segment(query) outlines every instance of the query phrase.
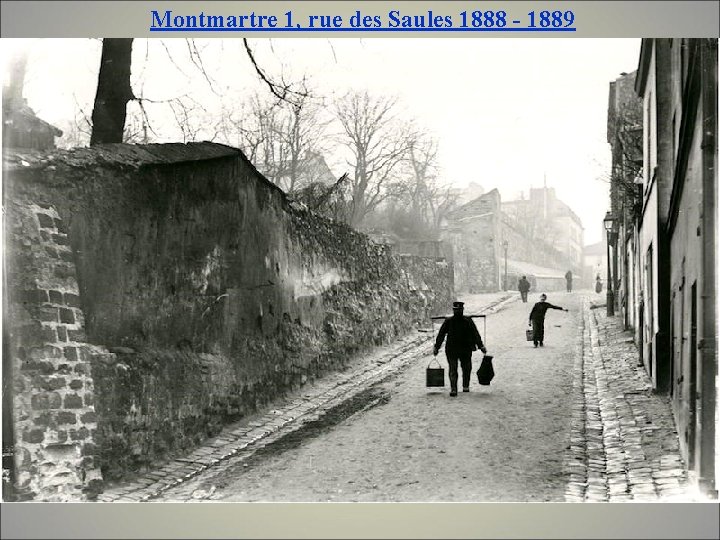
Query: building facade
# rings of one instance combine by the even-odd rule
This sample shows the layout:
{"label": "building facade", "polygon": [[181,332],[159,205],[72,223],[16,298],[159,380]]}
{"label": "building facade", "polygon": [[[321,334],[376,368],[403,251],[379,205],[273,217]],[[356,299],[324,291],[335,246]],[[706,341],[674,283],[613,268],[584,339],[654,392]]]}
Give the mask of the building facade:
{"label": "building facade", "polygon": [[558,251],[567,259],[569,267],[579,277],[583,264],[583,228],[581,220],[573,210],[556,196],[555,188],[545,186],[541,188],[530,188],[529,199],[523,199],[504,202],[501,207],[507,215],[513,218],[527,230],[528,236],[542,237],[548,246]]}
{"label": "building facade", "polygon": [[[557,248],[555,243],[545,241],[548,228],[554,226],[552,222],[543,220],[535,213],[542,205],[510,205],[510,212],[504,211],[505,206],[496,188],[450,212],[441,227],[441,238],[449,248],[444,256],[453,261],[455,272],[455,285],[458,292],[474,293],[516,288],[518,277],[526,274],[531,283],[537,283],[537,290],[561,290],[565,288],[565,272],[570,269],[576,277],[580,278],[582,266],[582,255],[571,256]],[[518,208],[527,214],[514,212]],[[573,218],[573,231],[577,228]],[[555,201],[558,206],[565,204]]]}
{"label": "building facade", "polygon": [[717,497],[717,386],[718,382],[716,288],[717,90],[717,39],[643,39],[634,87],[642,102],[642,143],[643,165],[633,221],[629,224],[624,216],[621,198],[617,196],[621,179],[614,177],[611,193],[611,211],[619,224],[619,239],[613,262],[626,282],[614,283],[618,291],[625,291],[627,304],[624,309],[633,314],[642,361],[653,382],[655,390],[669,394],[679,436],[680,445],[690,476],[702,491]]}

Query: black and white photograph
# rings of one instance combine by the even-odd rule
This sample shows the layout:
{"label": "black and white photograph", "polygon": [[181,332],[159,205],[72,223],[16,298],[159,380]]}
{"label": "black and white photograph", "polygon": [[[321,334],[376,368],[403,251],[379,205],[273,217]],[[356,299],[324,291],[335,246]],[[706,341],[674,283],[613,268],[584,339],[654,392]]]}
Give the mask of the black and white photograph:
{"label": "black and white photograph", "polygon": [[2,39],[3,196],[2,495],[5,502],[154,503],[502,503],[717,503],[718,459],[717,260],[717,38],[547,38],[305,37],[251,37],[61,38]]}

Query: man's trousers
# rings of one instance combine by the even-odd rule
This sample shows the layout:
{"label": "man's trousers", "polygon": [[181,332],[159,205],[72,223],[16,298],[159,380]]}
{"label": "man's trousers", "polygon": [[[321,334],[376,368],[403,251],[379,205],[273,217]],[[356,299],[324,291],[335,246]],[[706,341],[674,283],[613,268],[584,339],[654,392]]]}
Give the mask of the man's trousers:
{"label": "man's trousers", "polygon": [[472,368],[472,351],[446,351],[446,355],[449,367],[449,377],[451,390],[457,391],[458,371],[458,364],[459,362],[462,370],[462,378],[463,388],[469,388]]}
{"label": "man's trousers", "polygon": [[544,339],[544,320],[532,320],[533,336],[533,341],[536,346],[539,343],[543,343]]}

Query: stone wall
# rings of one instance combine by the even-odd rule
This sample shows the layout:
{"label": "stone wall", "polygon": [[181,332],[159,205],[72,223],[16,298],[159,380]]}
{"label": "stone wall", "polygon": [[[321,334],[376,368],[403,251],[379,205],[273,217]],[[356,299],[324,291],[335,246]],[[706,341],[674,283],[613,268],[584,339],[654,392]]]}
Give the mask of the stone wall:
{"label": "stone wall", "polygon": [[[12,422],[12,435],[14,447],[3,441],[4,451],[10,449],[14,459],[14,500],[41,499],[47,501],[74,500],[96,496],[101,486],[101,476],[95,460],[97,423],[91,365],[93,357],[101,357],[107,354],[103,349],[89,345],[86,340],[73,254],[69,248],[66,225],[52,206],[7,201],[6,258],[14,263],[8,270],[5,294],[4,351],[13,361],[4,363],[3,382],[4,392],[10,392],[14,399],[3,403],[11,408],[4,412],[3,420]],[[4,495],[9,494],[4,484]]]}
{"label": "stone wall", "polygon": [[[79,305],[74,315],[84,314],[88,342],[108,349],[93,348],[91,360],[95,391],[97,461],[110,481],[146,467],[154,460],[191,447],[267,401],[332,369],[344,367],[357,352],[389,341],[423,323],[431,315],[445,312],[453,294],[452,267],[441,259],[396,256],[350,228],[329,221],[288,202],[282,192],[262,177],[238,150],[204,142],[191,145],[114,145],[63,152],[6,156],[6,195],[19,207],[52,206],[68,232],[64,249],[76,266]],[[19,276],[27,271],[29,261],[17,256],[9,261],[8,275]],[[55,265],[61,269],[65,263],[58,258]]]}

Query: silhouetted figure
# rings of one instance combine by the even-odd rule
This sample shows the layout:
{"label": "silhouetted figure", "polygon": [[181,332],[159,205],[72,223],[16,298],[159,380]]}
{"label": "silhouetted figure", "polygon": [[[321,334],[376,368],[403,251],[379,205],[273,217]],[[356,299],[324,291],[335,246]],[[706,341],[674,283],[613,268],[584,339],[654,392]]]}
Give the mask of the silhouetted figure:
{"label": "silhouetted figure", "polygon": [[599,274],[598,274],[596,278],[595,289],[596,293],[601,293],[603,286],[601,278]]}
{"label": "silhouetted figure", "polygon": [[522,276],[522,277],[518,282],[518,289],[521,294],[521,298],[524,303],[527,303],[527,298],[531,285],[529,281],[527,280],[526,276]]}
{"label": "silhouetted figure", "polygon": [[548,309],[554,309],[568,311],[567,309],[546,302],[547,296],[541,293],[540,302],[537,302],[532,309],[529,316],[529,325],[531,325],[533,329],[533,342],[535,347],[540,346],[544,346],[544,323],[545,315]]}
{"label": "silhouetted figure", "polygon": [[568,270],[565,275],[566,282],[567,288],[567,292],[571,292],[572,290],[572,282],[573,276],[571,270]]}
{"label": "silhouetted figure", "polygon": [[477,328],[471,318],[463,315],[465,303],[457,301],[453,303],[453,316],[445,319],[440,328],[432,353],[436,356],[447,334],[447,341],[445,347],[445,351],[449,367],[449,377],[451,389],[450,396],[457,396],[458,362],[460,362],[462,373],[463,392],[469,392],[469,386],[472,366],[471,362],[472,352],[477,349],[485,353],[487,352]]}

